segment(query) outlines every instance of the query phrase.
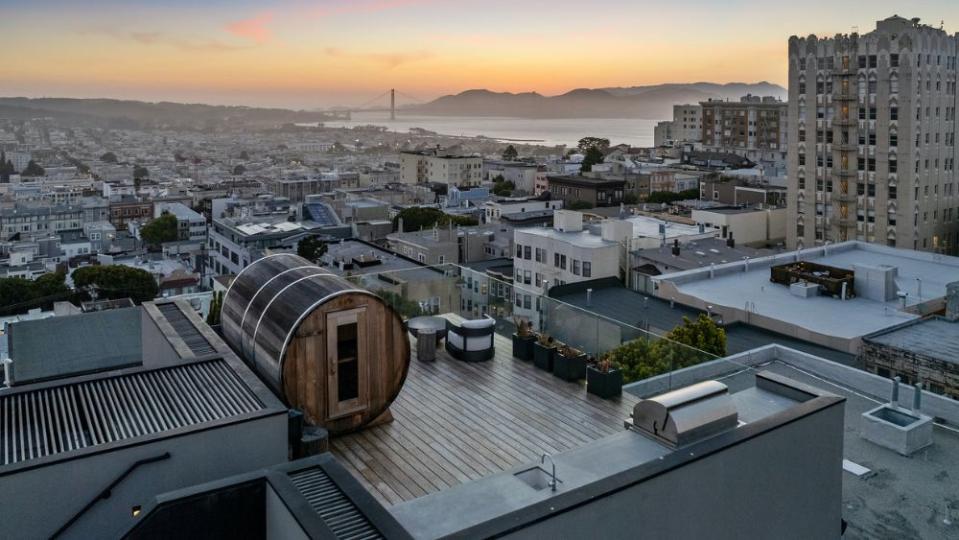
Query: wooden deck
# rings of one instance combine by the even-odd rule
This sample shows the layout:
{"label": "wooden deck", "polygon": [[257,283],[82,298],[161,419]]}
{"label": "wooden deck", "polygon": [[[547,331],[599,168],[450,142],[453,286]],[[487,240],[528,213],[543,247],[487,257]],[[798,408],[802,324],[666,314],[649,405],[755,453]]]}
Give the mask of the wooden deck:
{"label": "wooden deck", "polygon": [[527,363],[512,358],[510,339],[496,335],[496,357],[487,363],[467,363],[458,361],[438,350],[436,362],[425,363],[413,360],[405,385],[392,407],[393,422],[335,438],[331,442],[332,450],[341,463],[385,504],[392,505],[508,469],[522,463],[538,461],[543,452],[558,453],[623,430],[623,421],[630,413],[636,398],[626,394],[618,400],[602,400],[585,392],[585,382],[567,383]]}

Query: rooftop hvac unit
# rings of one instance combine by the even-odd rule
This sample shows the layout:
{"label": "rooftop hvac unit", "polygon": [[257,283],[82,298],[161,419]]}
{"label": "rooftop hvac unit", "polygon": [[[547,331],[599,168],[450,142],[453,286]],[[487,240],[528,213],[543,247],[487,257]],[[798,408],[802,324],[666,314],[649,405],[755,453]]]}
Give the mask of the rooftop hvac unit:
{"label": "rooftop hvac unit", "polygon": [[642,433],[672,448],[684,446],[736,427],[738,423],[738,414],[726,385],[717,381],[705,381],[648,399],[642,400],[635,405],[632,415],[632,427]]}

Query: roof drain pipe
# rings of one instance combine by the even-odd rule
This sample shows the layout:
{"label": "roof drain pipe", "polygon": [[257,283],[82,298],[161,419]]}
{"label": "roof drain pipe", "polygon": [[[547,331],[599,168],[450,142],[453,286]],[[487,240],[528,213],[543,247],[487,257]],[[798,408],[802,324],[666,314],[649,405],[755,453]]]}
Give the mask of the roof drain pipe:
{"label": "roof drain pipe", "polygon": [[914,387],[913,413],[919,413],[921,409],[921,400],[922,386],[923,386],[921,382],[917,382]]}
{"label": "roof drain pipe", "polygon": [[897,405],[899,397],[899,390],[900,378],[901,377],[897,376],[893,378],[893,385],[891,403],[893,405]]}
{"label": "roof drain pipe", "polygon": [[7,357],[0,361],[3,365],[3,375],[4,379],[3,382],[5,387],[11,387],[13,383],[12,373],[11,369],[13,361],[11,358]]}

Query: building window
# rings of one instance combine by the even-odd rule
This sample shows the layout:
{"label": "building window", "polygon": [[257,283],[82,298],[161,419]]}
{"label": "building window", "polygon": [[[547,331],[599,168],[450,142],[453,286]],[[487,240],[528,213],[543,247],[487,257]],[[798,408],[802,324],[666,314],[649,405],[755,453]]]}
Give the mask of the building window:
{"label": "building window", "polygon": [[591,277],[591,262],[586,261],[582,261],[582,273],[583,277]]}

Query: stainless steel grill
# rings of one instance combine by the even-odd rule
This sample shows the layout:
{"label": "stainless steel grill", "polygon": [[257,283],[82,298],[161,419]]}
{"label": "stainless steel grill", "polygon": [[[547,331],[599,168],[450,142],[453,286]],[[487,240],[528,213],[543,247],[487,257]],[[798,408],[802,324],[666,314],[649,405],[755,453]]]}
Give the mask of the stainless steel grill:
{"label": "stainless steel grill", "polygon": [[216,360],[14,394],[0,397],[0,456],[3,466],[81,449],[222,419],[262,410],[264,406],[223,360]]}
{"label": "stainless steel grill", "polygon": [[313,509],[323,520],[338,539],[349,540],[359,540],[378,539],[383,537],[375,527],[358,508],[329,477],[321,468],[316,467],[289,474],[291,481],[307,500]]}

